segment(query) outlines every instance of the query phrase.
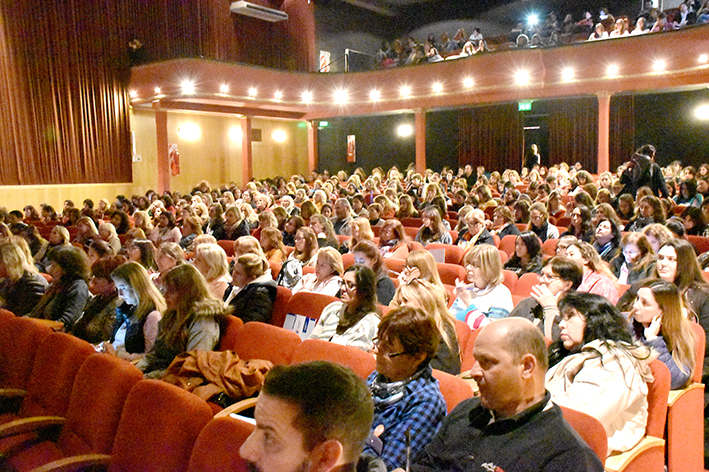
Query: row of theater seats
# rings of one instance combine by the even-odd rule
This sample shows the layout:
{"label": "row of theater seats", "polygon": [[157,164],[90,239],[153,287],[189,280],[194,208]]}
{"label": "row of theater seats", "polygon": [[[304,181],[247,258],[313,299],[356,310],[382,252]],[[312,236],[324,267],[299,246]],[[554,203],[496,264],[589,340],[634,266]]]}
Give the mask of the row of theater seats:
{"label": "row of theater seats", "polygon": [[[159,382],[142,379],[141,373],[128,363],[107,355],[95,354],[92,346],[69,335],[56,333],[32,319],[18,318],[3,309],[0,313],[0,385],[4,410],[9,407],[10,393],[26,392],[15,413],[5,411],[0,417],[0,453],[8,453],[10,463],[17,471],[32,470],[42,464],[78,454],[87,455],[82,461],[110,462],[113,470],[209,471],[242,470],[243,464],[235,451],[254,427],[228,416],[229,409],[219,412],[220,408],[178,388]],[[649,418],[644,441],[631,452],[607,460],[607,470],[662,471],[666,461],[669,472],[703,470],[703,388],[700,368],[695,375],[693,385],[681,391],[669,391],[670,373],[662,362],[652,361],[654,381],[649,385]],[[220,342],[219,348],[235,351],[242,359],[266,359],[281,365],[316,360],[326,360],[348,366],[364,379],[375,367],[374,356],[357,349],[317,340],[301,341],[297,335],[284,329],[261,323],[243,323],[234,317]],[[565,409],[565,416],[601,457],[606,455],[606,433],[596,420],[580,412]],[[449,410],[473,393],[469,384],[462,379],[434,370]],[[475,362],[472,352],[477,334],[461,322],[457,325],[464,370],[470,369]],[[34,430],[38,427],[59,429],[55,439],[37,441]],[[697,362],[702,365],[704,349],[703,329],[693,323],[698,341]],[[30,448],[23,447],[27,441],[33,443]]]}
{"label": "row of theater seats", "polygon": [[[174,386],[161,382],[142,379],[142,373],[129,363],[108,355],[96,353],[91,345],[65,333],[53,333],[47,326],[31,319],[14,317],[10,312],[2,311],[0,315],[0,384],[3,412],[0,416],[0,451],[14,470],[27,472],[50,462],[67,467],[67,457],[82,456],[77,464],[110,464],[111,470],[206,471],[246,470],[238,454],[238,447],[253,429],[252,425],[227,416],[230,411],[223,411],[212,419],[220,408]],[[220,343],[219,348],[233,350],[243,359],[267,359],[277,365],[324,360],[346,365],[364,379],[375,369],[374,356],[357,349],[317,340],[301,341],[297,334],[263,323],[242,323],[234,317]],[[449,410],[473,393],[469,384],[460,378],[436,371]]]}

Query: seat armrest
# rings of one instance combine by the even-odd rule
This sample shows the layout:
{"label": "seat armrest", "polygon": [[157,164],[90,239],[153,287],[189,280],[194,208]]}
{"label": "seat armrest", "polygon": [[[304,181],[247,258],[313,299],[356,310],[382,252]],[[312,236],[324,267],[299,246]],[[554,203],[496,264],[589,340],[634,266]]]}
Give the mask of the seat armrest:
{"label": "seat armrest", "polygon": [[257,399],[258,398],[254,397],[245,399],[233,404],[219,412],[213,417],[217,418],[222,417],[229,416],[233,413],[238,413],[250,408],[255,407]]}
{"label": "seat armrest", "polygon": [[14,398],[23,397],[26,395],[26,391],[22,389],[6,388],[2,388],[0,391],[0,402],[4,399],[10,399]]}
{"label": "seat armrest", "polygon": [[111,460],[111,456],[103,454],[88,454],[65,458],[50,462],[32,470],[32,472],[69,472],[88,471],[95,472],[107,470]]}
{"label": "seat armrest", "polygon": [[638,444],[628,451],[621,453],[612,454],[606,459],[605,466],[606,472],[618,472],[623,470],[639,455],[644,452],[657,447],[664,449],[665,441],[661,439],[650,436],[645,436]]}
{"label": "seat armrest", "polygon": [[23,418],[0,425],[0,438],[4,438],[17,435],[35,432],[39,432],[48,428],[62,426],[66,418],[61,417],[47,416],[41,416],[39,417]]}
{"label": "seat armrest", "polygon": [[670,390],[668,398],[668,407],[672,406],[683,396],[688,392],[693,390],[702,389],[704,388],[704,385],[700,383],[694,383],[683,389],[675,390]]}

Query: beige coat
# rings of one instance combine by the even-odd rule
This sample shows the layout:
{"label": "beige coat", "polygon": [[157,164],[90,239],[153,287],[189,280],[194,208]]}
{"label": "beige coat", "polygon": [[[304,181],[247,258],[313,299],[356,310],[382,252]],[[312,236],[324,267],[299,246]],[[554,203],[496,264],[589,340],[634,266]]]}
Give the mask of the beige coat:
{"label": "beige coat", "polygon": [[630,350],[611,343],[610,347],[597,340],[587,344],[581,352],[568,356],[547,372],[546,385],[555,403],[586,413],[596,418],[604,427],[608,436],[608,452],[629,450],[639,442],[644,436],[648,416],[647,383],[653,380],[649,364],[653,357],[648,349],[638,346]]}

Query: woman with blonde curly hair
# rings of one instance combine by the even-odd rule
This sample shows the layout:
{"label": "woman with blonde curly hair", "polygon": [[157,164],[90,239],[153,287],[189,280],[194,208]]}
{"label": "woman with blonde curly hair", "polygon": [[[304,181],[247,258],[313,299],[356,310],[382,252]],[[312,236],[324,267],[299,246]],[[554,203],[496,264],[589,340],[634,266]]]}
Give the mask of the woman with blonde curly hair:
{"label": "woman with blonde curly hair", "polygon": [[419,309],[433,318],[440,333],[442,342],[440,344],[435,356],[431,361],[432,367],[454,375],[460,374],[461,364],[461,356],[455,323],[455,319],[448,309],[447,304],[448,292],[429,282],[419,279],[413,279],[409,282],[401,284],[398,288],[391,304],[392,309],[407,306]]}
{"label": "woman with blonde curly hair", "polygon": [[373,241],[374,237],[368,218],[358,217],[351,220],[349,224],[351,237],[349,241],[345,242],[340,248],[340,252],[343,253],[351,252],[354,247],[360,242],[366,240]]}
{"label": "woman with blonde curly hair", "polygon": [[419,213],[415,208],[413,199],[410,195],[404,194],[399,197],[399,210],[396,215],[396,218],[400,220],[401,218],[410,217],[418,217]]}
{"label": "woman with blonde curly hair", "polygon": [[570,258],[581,265],[583,270],[583,281],[576,291],[592,293],[603,296],[609,300],[614,305],[618,302],[619,296],[616,283],[617,279],[610,270],[607,263],[603,261],[598,253],[591,244],[580,241],[570,243],[566,250],[566,257]]}
{"label": "woman with blonde curly hair", "polygon": [[228,262],[226,254],[223,248],[217,244],[202,244],[195,247],[195,257],[193,263],[205,279],[210,292],[215,298],[222,299],[229,283],[231,282],[231,278],[228,273]]}

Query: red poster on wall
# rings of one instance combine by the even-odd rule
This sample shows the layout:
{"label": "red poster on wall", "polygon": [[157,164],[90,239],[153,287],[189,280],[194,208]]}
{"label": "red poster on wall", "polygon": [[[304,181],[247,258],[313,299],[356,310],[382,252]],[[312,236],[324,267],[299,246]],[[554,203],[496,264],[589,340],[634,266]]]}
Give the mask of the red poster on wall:
{"label": "red poster on wall", "polygon": [[180,157],[178,149],[177,144],[169,144],[168,150],[169,164],[172,176],[176,176],[180,175]]}

